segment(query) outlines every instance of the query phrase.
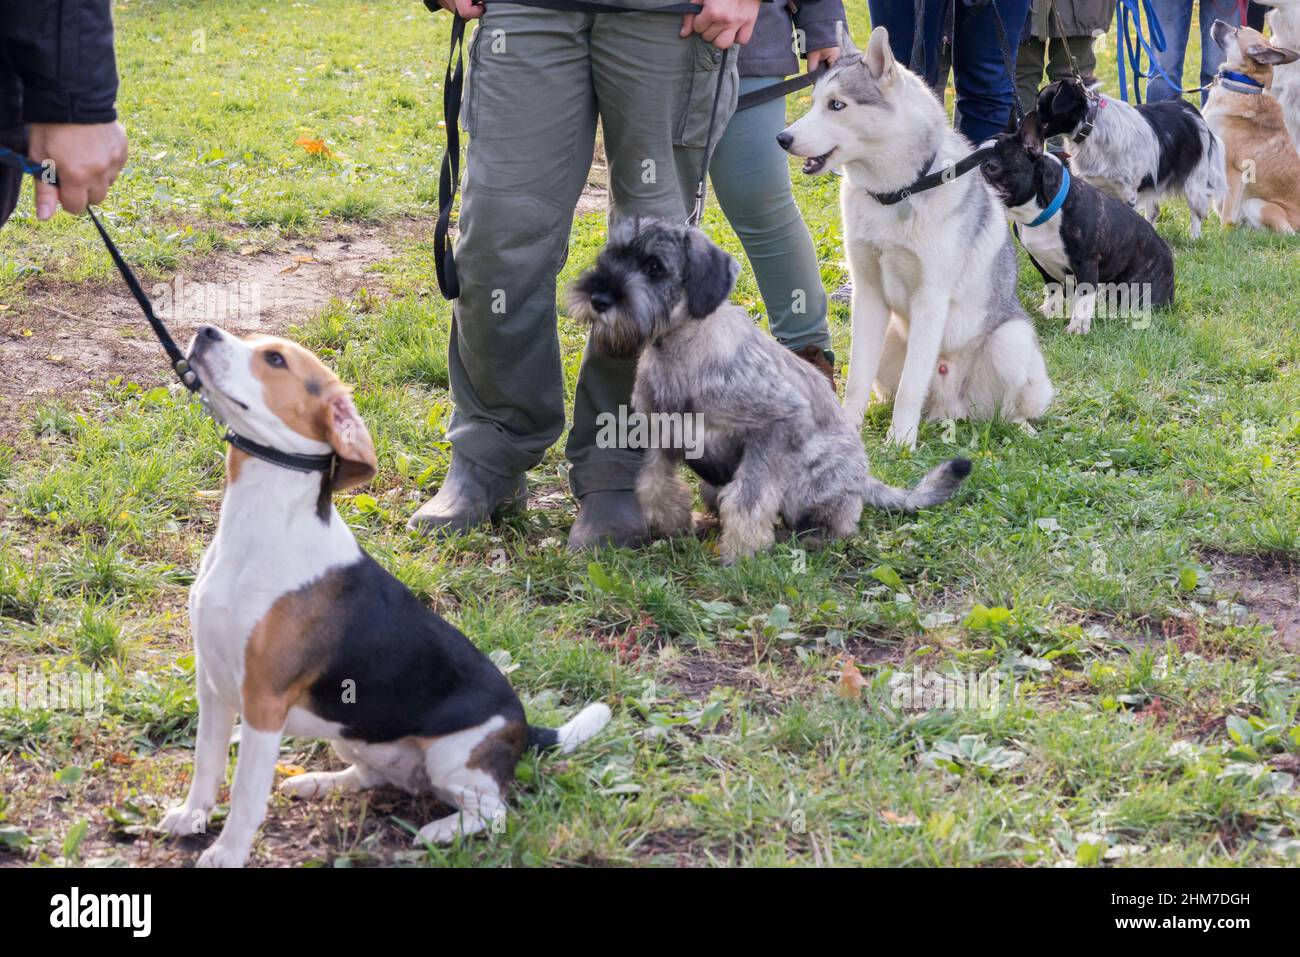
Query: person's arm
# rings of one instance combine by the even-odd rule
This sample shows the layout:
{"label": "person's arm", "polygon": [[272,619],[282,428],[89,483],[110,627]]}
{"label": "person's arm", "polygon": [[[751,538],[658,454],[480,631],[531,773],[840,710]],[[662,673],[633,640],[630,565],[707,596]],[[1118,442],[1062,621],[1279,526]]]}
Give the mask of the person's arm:
{"label": "person's arm", "polygon": [[801,32],[804,40],[804,55],[807,60],[807,69],[810,73],[821,66],[833,64],[839,55],[837,24],[847,21],[842,0],[799,0],[793,17],[795,28]]}
{"label": "person's arm", "polygon": [[115,105],[118,83],[114,51],[110,0],[46,0],[37,4],[21,0],[0,0],[0,30],[10,61],[22,84],[22,122],[30,125],[29,156],[37,162],[52,161],[59,186],[36,181],[37,217],[48,220],[58,204],[74,214],[83,211],[87,205],[101,202],[127,158],[126,136],[117,121]]}

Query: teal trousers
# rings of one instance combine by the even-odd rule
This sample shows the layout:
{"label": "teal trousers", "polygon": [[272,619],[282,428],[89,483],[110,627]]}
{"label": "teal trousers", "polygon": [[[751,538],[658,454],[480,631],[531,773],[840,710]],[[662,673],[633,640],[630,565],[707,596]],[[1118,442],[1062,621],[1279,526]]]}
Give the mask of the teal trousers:
{"label": "teal trousers", "polygon": [[[741,242],[760,289],[773,337],[790,349],[800,349],[812,344],[829,351],[831,343],[827,320],[827,296],[821,278],[816,250],[792,193],[789,155],[777,145],[776,136],[786,126],[784,99],[776,99],[734,114],[711,159],[710,172],[715,197]],[[741,77],[741,94],[779,82],[781,77]]]}

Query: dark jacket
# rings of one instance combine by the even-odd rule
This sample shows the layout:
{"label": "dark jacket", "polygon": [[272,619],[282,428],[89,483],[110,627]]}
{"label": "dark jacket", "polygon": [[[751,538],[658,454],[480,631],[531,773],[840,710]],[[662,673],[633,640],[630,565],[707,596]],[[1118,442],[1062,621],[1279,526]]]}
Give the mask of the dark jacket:
{"label": "dark jacket", "polygon": [[[32,123],[104,123],[116,120],[115,103],[118,84],[114,53],[111,0],[0,0],[0,144],[22,152],[27,146],[26,127]],[[21,181],[20,174],[0,165],[0,225],[12,211]]]}
{"label": "dark jacket", "polygon": [[762,3],[751,40],[740,48],[738,63],[741,76],[788,76],[800,71],[799,59],[794,52],[794,29],[804,32],[800,56],[806,56],[807,51],[836,45],[836,24],[846,20],[842,0],[803,0],[777,1]]}
{"label": "dark jacket", "polygon": [[1060,17],[1060,25],[1052,13],[1050,0],[1033,0],[1030,13],[1026,20],[1024,35],[1031,36],[1040,40],[1060,36],[1062,26],[1066,36],[1094,36],[1098,33],[1108,33],[1115,10],[1115,0],[1054,0],[1057,13]]}

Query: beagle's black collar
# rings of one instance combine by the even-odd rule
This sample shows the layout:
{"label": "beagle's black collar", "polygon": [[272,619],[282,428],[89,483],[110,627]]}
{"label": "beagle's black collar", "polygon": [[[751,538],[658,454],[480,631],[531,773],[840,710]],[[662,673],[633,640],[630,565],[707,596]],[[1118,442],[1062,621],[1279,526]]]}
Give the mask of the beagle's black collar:
{"label": "beagle's black collar", "polygon": [[227,430],[223,439],[233,447],[255,458],[283,468],[303,473],[320,472],[332,477],[337,466],[338,458],[334,453],[311,455],[285,452],[253,441],[231,430]]}

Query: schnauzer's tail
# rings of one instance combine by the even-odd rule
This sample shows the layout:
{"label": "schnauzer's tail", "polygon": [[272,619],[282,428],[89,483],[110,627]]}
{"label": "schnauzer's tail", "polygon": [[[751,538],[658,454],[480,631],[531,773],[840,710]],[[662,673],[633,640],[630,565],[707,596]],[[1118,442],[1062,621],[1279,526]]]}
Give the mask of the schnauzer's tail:
{"label": "schnauzer's tail", "polygon": [[939,504],[951,498],[962,482],[970,473],[972,466],[968,459],[956,458],[943,463],[928,472],[917,485],[910,489],[902,489],[887,485],[868,475],[865,492],[865,503],[874,507],[911,513],[923,508]]}
{"label": "schnauzer's tail", "polygon": [[608,706],[602,703],[595,703],[586,707],[575,717],[557,729],[528,726],[528,745],[535,750],[542,751],[557,748],[563,753],[569,753],[601,731],[611,718],[611,712]]}

